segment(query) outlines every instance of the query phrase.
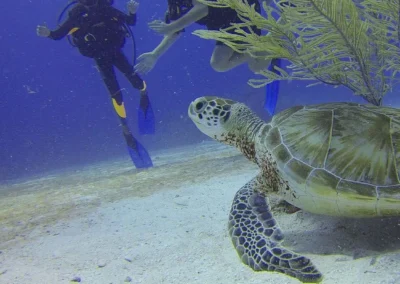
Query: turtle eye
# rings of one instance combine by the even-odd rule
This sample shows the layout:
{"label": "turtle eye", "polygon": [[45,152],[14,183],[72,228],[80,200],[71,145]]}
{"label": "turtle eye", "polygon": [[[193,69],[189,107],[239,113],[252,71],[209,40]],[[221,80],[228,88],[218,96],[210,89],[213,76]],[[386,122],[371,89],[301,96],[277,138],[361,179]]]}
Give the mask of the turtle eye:
{"label": "turtle eye", "polygon": [[198,102],[195,106],[195,107],[197,111],[201,111],[204,106],[204,103],[202,102]]}

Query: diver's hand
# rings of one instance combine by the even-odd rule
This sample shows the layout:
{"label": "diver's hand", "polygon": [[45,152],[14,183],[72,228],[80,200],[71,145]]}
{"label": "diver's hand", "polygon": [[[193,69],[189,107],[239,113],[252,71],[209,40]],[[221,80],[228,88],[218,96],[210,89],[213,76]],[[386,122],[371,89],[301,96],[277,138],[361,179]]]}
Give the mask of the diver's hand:
{"label": "diver's hand", "polygon": [[172,34],[176,32],[177,31],[173,30],[171,25],[159,20],[157,20],[150,22],[148,25],[151,29],[158,33],[162,35],[168,35]]}
{"label": "diver's hand", "polygon": [[136,14],[137,11],[139,6],[139,3],[133,0],[131,0],[127,2],[127,8],[129,13],[132,14]]}
{"label": "diver's hand", "polygon": [[38,36],[44,37],[48,37],[49,36],[51,32],[46,25],[45,23],[43,26],[38,25],[36,31]]}
{"label": "diver's hand", "polygon": [[140,74],[145,74],[151,71],[154,67],[158,59],[157,55],[152,52],[147,52],[149,53],[144,53],[140,55],[137,59],[139,63],[138,62],[135,66],[135,72],[139,73]]}

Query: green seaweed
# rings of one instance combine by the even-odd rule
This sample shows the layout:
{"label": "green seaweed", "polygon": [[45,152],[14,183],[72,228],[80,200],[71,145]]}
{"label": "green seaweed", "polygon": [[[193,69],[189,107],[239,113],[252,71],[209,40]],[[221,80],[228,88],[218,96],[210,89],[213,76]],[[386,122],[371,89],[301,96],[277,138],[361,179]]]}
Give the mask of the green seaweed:
{"label": "green seaweed", "polygon": [[[317,80],[313,85],[322,83],[337,86],[344,86],[374,105],[381,105],[384,95],[400,82],[396,72],[400,69],[399,45],[400,39],[400,23],[399,18],[400,0],[297,0],[293,2],[297,7],[282,6],[278,4],[287,0],[272,0],[276,5],[269,5],[264,1],[262,6],[266,13],[265,17],[256,12],[253,7],[239,0],[198,0],[209,6],[222,8],[227,7],[235,9],[244,23],[233,24],[228,28],[217,31],[197,30],[193,33],[201,38],[221,41],[239,53],[247,53],[254,57],[265,59],[282,58],[288,60],[292,64],[285,70],[279,68],[280,74],[264,70],[258,73],[264,77],[260,79],[250,79],[249,84],[254,87],[261,87],[276,80]],[[250,26],[256,26],[269,34],[259,36],[240,28]],[[281,18],[278,22],[272,15],[277,15]],[[236,34],[231,33],[232,28]]]}

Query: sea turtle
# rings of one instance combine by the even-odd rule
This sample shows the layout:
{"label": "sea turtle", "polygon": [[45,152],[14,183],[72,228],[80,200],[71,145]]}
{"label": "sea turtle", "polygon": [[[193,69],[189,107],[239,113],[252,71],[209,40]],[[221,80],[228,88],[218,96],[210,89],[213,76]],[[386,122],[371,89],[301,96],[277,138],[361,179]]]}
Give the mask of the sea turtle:
{"label": "sea turtle", "polygon": [[188,115],[203,133],[223,143],[237,147],[247,158],[258,165],[260,173],[236,192],[232,205],[229,218],[229,232],[235,247],[243,262],[255,270],[277,271],[295,277],[303,282],[320,282],[323,276],[309,259],[287,249],[282,245],[283,235],[273,216],[267,197],[269,193],[276,193],[293,206],[313,213],[336,216],[353,217],[400,216],[400,183],[399,179],[400,157],[400,110],[392,108],[350,103],[332,103],[304,106],[297,106],[284,110],[273,117],[270,123],[265,123],[248,108],[244,104],[227,99],[215,97],[201,97],[191,103],[188,110]]}

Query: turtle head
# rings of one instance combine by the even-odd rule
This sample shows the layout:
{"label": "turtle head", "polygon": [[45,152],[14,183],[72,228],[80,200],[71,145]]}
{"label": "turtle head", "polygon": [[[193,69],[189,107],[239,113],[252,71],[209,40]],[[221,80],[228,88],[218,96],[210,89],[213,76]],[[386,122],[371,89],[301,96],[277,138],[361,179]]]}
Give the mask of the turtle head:
{"label": "turtle head", "polygon": [[245,154],[249,159],[253,160],[255,155],[254,150],[254,139],[256,133],[264,122],[253,113],[248,107],[241,103],[232,100],[210,96],[197,98],[189,105],[188,114],[199,130],[208,136],[220,142],[230,145],[235,146]]}
{"label": "turtle head", "polygon": [[235,118],[232,115],[232,109],[237,103],[237,102],[230,100],[214,97],[208,96],[210,97],[202,97],[198,98],[189,105],[188,114],[199,130],[208,136],[214,139],[219,141],[224,142],[226,137],[230,131],[231,126],[231,120]]}

